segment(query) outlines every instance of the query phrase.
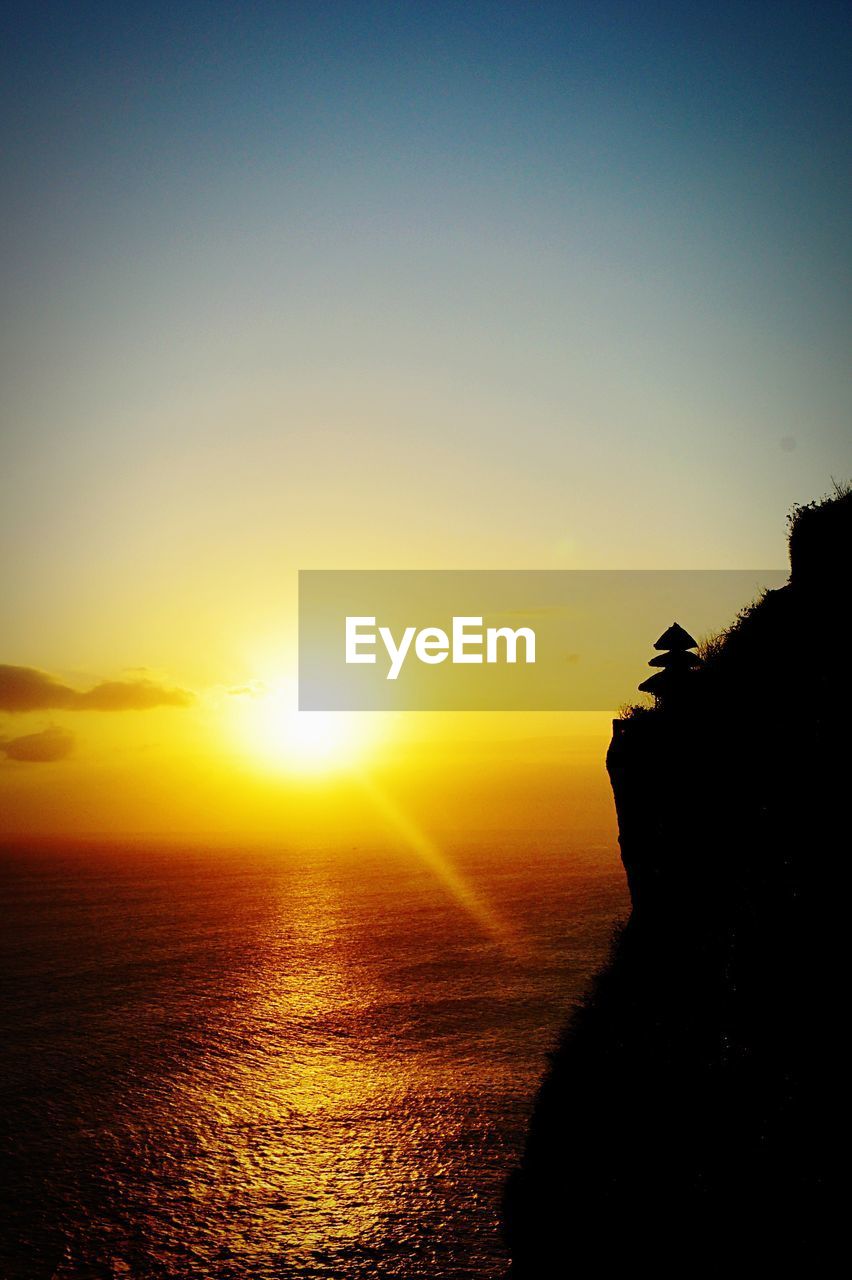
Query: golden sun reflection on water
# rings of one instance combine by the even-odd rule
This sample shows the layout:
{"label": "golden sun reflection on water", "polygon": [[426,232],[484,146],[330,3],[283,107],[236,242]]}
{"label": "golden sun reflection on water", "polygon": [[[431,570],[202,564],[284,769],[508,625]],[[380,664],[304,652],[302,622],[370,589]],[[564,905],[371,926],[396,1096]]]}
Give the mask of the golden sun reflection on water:
{"label": "golden sun reflection on water", "polygon": [[[372,1025],[376,992],[368,985],[347,911],[332,878],[315,877],[289,884],[282,898],[280,924],[255,974],[250,1008],[240,1007],[237,1027],[222,1029],[225,1037],[250,1035],[231,1075],[207,1079],[203,1098],[176,1096],[178,1113],[191,1109],[215,1117],[216,1140],[203,1144],[203,1184],[219,1187],[232,1206],[255,1205],[255,1230],[268,1241],[287,1240],[289,1265],[307,1268],[326,1258],[330,1240],[338,1259],[386,1238],[388,1225],[404,1219],[413,1197],[433,1201],[442,1163],[432,1147],[438,1136],[422,1104],[436,1083],[423,1076],[418,1053],[400,1043],[398,1050]],[[440,1119],[440,1143],[450,1139],[447,1114]]]}
{"label": "golden sun reflection on water", "polygon": [[[239,1220],[248,1204],[253,1206],[253,1233],[270,1244],[287,1240],[288,1266],[307,1270],[319,1262],[345,1265],[349,1252],[363,1261],[371,1249],[387,1252],[389,1235],[396,1240],[397,1266],[415,1247],[410,1224],[412,1204],[419,1204],[437,1231],[446,1224],[450,1203],[471,1194],[447,1148],[473,1141],[470,1132],[503,1070],[484,1071],[480,1062],[445,1059],[408,1008],[408,978],[391,962],[376,990],[376,953],[365,955],[364,940],[335,876],[314,873],[282,884],[277,921],[269,927],[268,946],[240,995],[234,1025],[221,1028],[222,1040],[243,1042],[227,1073],[208,1074],[200,1097],[196,1075],[180,1084],[173,1099],[178,1115],[190,1112],[216,1119],[195,1157],[203,1164],[198,1185],[215,1185]],[[397,929],[397,912],[393,902],[380,903],[377,935]],[[430,915],[446,889],[420,887]],[[450,1039],[459,1033],[452,997],[444,1014]],[[456,922],[466,933],[481,934],[480,926],[459,914]],[[425,961],[421,952],[408,951],[405,966],[417,968]],[[250,1246],[245,1235],[238,1246],[241,1254]]]}

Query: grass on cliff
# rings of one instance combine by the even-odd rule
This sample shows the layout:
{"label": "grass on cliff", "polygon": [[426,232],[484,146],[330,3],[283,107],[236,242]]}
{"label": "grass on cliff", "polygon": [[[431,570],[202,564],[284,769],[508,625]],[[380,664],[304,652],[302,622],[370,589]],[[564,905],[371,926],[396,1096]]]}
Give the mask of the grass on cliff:
{"label": "grass on cliff", "polygon": [[[793,576],[799,568],[803,576],[811,575],[821,567],[848,564],[847,552],[852,532],[852,481],[832,481],[833,491],[819,499],[794,506],[787,515],[788,545]],[[699,694],[714,674],[723,666],[742,637],[760,624],[775,592],[764,591],[758,598],[742,608],[730,625],[718,633],[702,638],[697,651],[703,665],[694,673],[694,693]],[[622,721],[633,721],[662,713],[662,707],[652,701],[652,695],[644,695],[648,701],[620,706],[616,718]]]}

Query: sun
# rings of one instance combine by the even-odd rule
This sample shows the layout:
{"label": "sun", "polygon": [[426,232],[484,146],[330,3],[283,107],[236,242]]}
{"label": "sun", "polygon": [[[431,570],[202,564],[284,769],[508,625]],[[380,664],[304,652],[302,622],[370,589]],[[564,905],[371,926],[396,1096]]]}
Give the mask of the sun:
{"label": "sun", "polygon": [[352,768],[362,759],[369,745],[370,735],[355,713],[297,710],[292,687],[263,688],[254,696],[245,699],[239,715],[239,735],[251,755],[266,767],[303,775],[324,775]]}
{"label": "sun", "polygon": [[286,764],[292,771],[307,772],[324,772],[350,764],[358,752],[350,727],[340,713],[286,710],[274,705],[274,699],[273,704],[261,709],[261,736],[258,745],[266,758]]}

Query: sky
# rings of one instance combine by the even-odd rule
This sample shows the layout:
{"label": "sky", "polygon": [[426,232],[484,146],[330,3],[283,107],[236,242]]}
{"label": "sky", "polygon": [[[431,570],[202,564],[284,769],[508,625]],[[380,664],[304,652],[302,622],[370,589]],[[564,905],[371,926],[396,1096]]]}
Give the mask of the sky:
{"label": "sky", "polygon": [[[0,466],[1,664],[48,675],[71,694],[41,693],[23,709],[8,690],[0,712],[0,787],[6,832],[279,831],[296,812],[328,815],[321,770],[299,767],[305,730],[290,737],[281,700],[294,675],[298,568],[775,568],[785,564],[785,513],[852,475],[849,422],[850,28],[848,5],[823,3],[619,4],[599,3],[9,4],[3,14],[2,462]],[[441,810],[450,825],[565,821],[565,789],[577,798],[570,820],[583,838],[611,839],[612,821],[602,762],[610,719],[549,718],[347,721],[325,764],[382,761],[412,805]],[[353,827],[356,801],[337,797],[337,827]],[[495,760],[500,735],[515,744]]]}

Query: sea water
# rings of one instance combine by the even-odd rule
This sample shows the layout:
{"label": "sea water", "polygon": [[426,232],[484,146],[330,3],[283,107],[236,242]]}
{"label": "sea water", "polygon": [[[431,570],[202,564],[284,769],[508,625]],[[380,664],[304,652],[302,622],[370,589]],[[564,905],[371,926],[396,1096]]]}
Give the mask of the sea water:
{"label": "sea water", "polygon": [[[507,1264],[498,1226],[501,1189],[522,1147],[526,1122],[549,1047],[607,953],[615,921],[627,911],[624,880],[613,849],[572,851],[553,841],[502,848],[494,842],[450,851],[456,878],[448,882],[415,858],[372,848],[229,850],[90,845],[6,849],[3,854],[2,1137],[6,1176],[1,1274],[9,1280],[78,1277],[275,1278],[484,1280],[502,1275]],[[450,887],[461,878],[485,911],[475,915]]]}

